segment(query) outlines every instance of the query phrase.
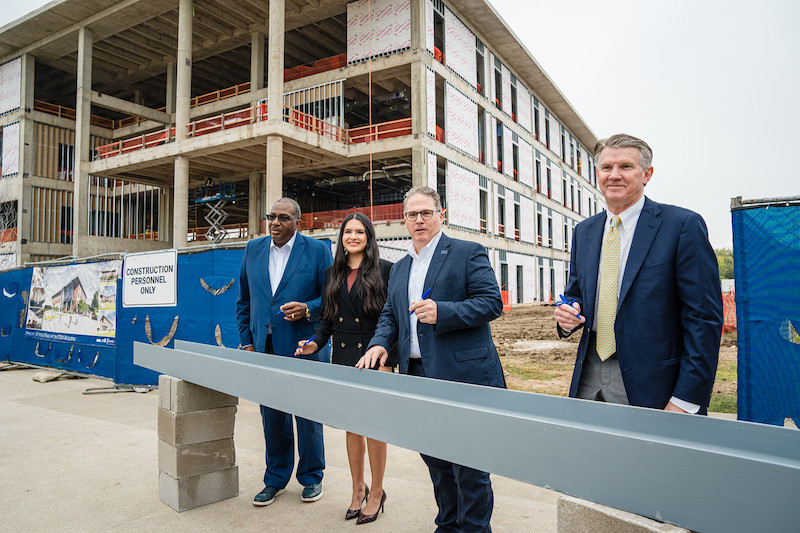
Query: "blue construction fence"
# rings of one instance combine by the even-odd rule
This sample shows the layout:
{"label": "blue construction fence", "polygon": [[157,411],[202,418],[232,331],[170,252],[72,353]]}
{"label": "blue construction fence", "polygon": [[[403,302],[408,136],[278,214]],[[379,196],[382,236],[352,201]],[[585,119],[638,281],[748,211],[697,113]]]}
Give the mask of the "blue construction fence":
{"label": "blue construction fence", "polygon": [[243,244],[240,248],[220,248],[198,252],[181,251],[177,258],[178,304],[174,307],[146,307],[126,308],[122,306],[122,280],[116,280],[116,334],[113,347],[34,339],[26,334],[26,300],[30,297],[33,268],[24,268],[0,273],[0,285],[3,289],[0,310],[0,360],[45,367],[111,379],[117,384],[134,385],[156,385],[158,376],[156,372],[133,364],[133,342],[138,341],[172,347],[175,339],[191,341],[234,348],[239,345],[235,314],[239,272],[244,248]]}
{"label": "blue construction fence", "polygon": [[800,427],[800,197],[757,200],[742,200],[736,197],[732,202],[732,212],[737,320],[738,370],[737,410],[739,419],[782,426],[789,417]]}

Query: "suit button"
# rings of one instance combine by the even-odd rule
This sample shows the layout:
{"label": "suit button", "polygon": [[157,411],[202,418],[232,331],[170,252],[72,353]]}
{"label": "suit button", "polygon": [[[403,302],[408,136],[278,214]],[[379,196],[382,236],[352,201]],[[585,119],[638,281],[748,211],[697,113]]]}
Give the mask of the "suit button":
{"label": "suit button", "polygon": [[341,343],[341,347],[344,348],[345,347],[345,343]]}
{"label": "suit button", "polygon": [[342,322],[343,321],[343,317],[339,317],[339,321]]}
{"label": "suit button", "polygon": [[357,323],[360,322],[359,318],[355,318],[355,322]]}
{"label": "suit button", "polygon": [[359,349],[362,348],[362,343],[358,343],[358,347]]}

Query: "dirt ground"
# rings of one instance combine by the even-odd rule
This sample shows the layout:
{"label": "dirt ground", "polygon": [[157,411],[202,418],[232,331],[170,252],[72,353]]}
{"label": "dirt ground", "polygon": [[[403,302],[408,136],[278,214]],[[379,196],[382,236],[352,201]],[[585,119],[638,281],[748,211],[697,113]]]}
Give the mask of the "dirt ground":
{"label": "dirt ground", "polygon": [[[491,324],[494,339],[506,376],[508,386],[512,389],[556,395],[567,396],[580,335],[576,334],[567,339],[559,340],[553,315],[554,307],[547,305],[523,304],[514,306],[512,311],[505,313]],[[736,379],[722,380],[722,372],[735,371],[737,350],[735,333],[723,335],[720,353],[720,373],[714,387],[714,394],[736,395]]]}

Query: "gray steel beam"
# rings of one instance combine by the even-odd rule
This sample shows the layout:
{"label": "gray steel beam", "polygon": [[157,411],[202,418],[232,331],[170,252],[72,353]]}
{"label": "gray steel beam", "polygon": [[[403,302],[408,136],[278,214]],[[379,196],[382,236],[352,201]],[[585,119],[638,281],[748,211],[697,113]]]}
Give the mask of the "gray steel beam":
{"label": "gray steel beam", "polygon": [[[177,341],[174,350],[136,343],[133,363],[216,390],[389,443],[669,523],[703,532],[797,531],[800,520],[800,432],[791,429],[513,391],[343,367],[296,359]],[[366,412],[390,414],[379,417],[362,416]]]}

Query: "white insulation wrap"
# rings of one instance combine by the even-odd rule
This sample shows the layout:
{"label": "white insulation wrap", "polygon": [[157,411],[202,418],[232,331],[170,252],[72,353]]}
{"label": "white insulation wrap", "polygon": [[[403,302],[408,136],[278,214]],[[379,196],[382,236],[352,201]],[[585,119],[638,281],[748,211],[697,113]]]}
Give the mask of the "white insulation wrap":
{"label": "white insulation wrap", "polygon": [[478,121],[477,116],[478,105],[448,82],[445,89],[446,105],[446,118],[445,127],[447,144],[452,147],[478,160]]}
{"label": "white insulation wrap", "polygon": [[19,172],[20,126],[20,122],[15,122],[2,128],[2,176],[8,176],[15,175]]}
{"label": "white insulation wrap", "polygon": [[426,66],[426,89],[427,111],[427,133],[435,138],[436,134],[436,99],[435,72]]}
{"label": "white insulation wrap", "polygon": [[[347,52],[348,64],[371,58],[410,48],[411,44],[411,21],[410,0],[358,0],[347,5]],[[370,7],[371,9],[371,25],[370,22]]]}
{"label": "white insulation wrap", "polygon": [[502,92],[502,108],[505,113],[510,116],[512,112],[511,95],[511,74],[508,68],[503,64],[501,64]]}
{"label": "white insulation wrap", "polygon": [[426,48],[432,55],[434,52],[434,13],[433,0],[426,0]]}
{"label": "white insulation wrap", "polygon": [[447,160],[447,200],[448,224],[480,231],[479,178],[477,174]]}
{"label": "white insulation wrap", "polygon": [[535,231],[535,224],[534,201],[522,195],[520,203],[521,215],[520,240],[529,243],[534,243],[536,238]]}
{"label": "white insulation wrap", "polygon": [[532,133],[532,106],[531,108],[532,101],[530,95],[525,87],[519,82],[517,84],[517,122],[527,131]]}
{"label": "white insulation wrap", "polygon": [[503,125],[503,174],[513,178],[513,145],[512,132],[507,126]]}
{"label": "white insulation wrap", "polygon": [[12,111],[19,109],[21,106],[21,58],[17,58],[0,65],[0,115]]}
{"label": "white insulation wrap", "polygon": [[437,183],[437,158],[436,154],[432,152],[428,152],[427,165],[427,171],[428,181],[427,186],[438,192]]}
{"label": "white insulation wrap", "polygon": [[447,65],[473,87],[477,87],[476,54],[476,39],[474,35],[458,18],[450,9],[445,8],[445,35],[446,51],[445,60]]}
{"label": "white insulation wrap", "polygon": [[560,157],[564,157],[561,151],[561,128],[560,124],[553,114],[550,114],[549,118],[550,134],[550,150],[556,154]]}
{"label": "white insulation wrap", "polygon": [[519,181],[523,184],[533,188],[534,185],[533,180],[534,169],[533,168],[533,151],[532,146],[523,139],[519,138],[518,147],[519,145],[519,163],[520,167],[519,174]]}

